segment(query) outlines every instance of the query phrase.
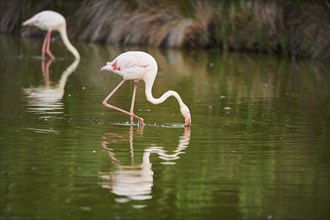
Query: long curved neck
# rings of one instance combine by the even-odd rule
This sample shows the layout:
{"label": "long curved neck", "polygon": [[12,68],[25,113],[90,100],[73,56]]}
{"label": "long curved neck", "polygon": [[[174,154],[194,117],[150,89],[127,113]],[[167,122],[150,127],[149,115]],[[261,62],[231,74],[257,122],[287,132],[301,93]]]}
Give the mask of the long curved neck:
{"label": "long curved neck", "polygon": [[76,49],[71,43],[68,38],[67,32],[66,29],[66,25],[63,25],[59,30],[61,37],[63,41],[63,42],[69,51],[74,55],[76,59],[80,59],[80,57],[79,53]]}
{"label": "long curved neck", "polygon": [[174,96],[177,100],[180,106],[184,105],[184,104],[180,96],[177,92],[170,90],[166,92],[159,98],[154,98],[152,94],[152,90],[153,82],[145,82],[145,93],[147,100],[153,104],[158,104],[162,103],[168,98],[171,96]]}

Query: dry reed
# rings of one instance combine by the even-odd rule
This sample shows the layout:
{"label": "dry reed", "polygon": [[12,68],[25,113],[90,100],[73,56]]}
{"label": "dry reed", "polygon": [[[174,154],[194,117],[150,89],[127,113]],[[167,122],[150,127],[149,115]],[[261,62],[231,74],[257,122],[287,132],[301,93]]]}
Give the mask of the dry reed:
{"label": "dry reed", "polygon": [[[75,39],[86,41],[123,45],[148,45],[158,47],[193,47],[216,48],[227,50],[243,50],[281,53],[293,56],[330,60],[330,32],[329,5],[328,0],[305,1],[283,1],[277,0],[261,1],[245,0],[231,1],[179,0],[175,1],[171,0],[130,0],[126,1],[118,0],[100,0],[77,2],[73,0],[69,0],[64,3],[48,0],[40,2],[32,0],[26,1],[14,0],[1,3],[1,25],[0,29],[2,33],[16,33],[20,31],[22,21],[38,11],[46,9],[58,10],[67,18],[70,36]],[[24,34],[31,34],[38,33],[36,29],[30,30]]]}

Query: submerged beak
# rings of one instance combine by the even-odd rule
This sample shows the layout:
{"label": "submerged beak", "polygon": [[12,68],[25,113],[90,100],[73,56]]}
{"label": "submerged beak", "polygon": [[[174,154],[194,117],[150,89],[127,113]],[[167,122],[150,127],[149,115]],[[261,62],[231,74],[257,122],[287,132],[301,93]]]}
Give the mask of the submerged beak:
{"label": "submerged beak", "polygon": [[191,117],[189,108],[184,104],[182,104],[180,108],[180,110],[185,120],[184,126],[186,127],[190,126],[191,122]]}
{"label": "submerged beak", "polygon": [[191,123],[191,116],[189,112],[185,117],[185,124],[184,125],[185,127],[189,127]]}

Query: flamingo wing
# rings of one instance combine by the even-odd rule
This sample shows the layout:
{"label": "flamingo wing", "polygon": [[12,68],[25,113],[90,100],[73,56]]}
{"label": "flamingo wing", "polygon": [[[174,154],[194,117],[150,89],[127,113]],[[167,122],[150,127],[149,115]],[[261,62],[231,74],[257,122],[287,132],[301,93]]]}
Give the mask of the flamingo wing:
{"label": "flamingo wing", "polygon": [[114,61],[115,62],[116,62],[117,67],[119,67],[122,69],[127,69],[135,67],[142,67],[144,68],[149,65],[150,61],[150,55],[144,52],[140,51],[128,51],[130,52],[126,52],[118,56]]}
{"label": "flamingo wing", "polygon": [[131,51],[121,54],[110,63],[108,64],[112,66],[112,71],[118,74],[123,76],[126,79],[138,80],[142,79],[144,75],[149,69],[150,63],[153,59],[150,55],[144,52],[140,51]]}

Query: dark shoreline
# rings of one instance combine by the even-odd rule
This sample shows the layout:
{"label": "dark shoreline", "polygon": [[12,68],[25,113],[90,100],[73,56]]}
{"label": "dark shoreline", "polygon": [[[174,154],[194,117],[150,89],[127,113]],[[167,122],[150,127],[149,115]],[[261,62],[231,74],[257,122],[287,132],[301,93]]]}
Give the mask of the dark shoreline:
{"label": "dark shoreline", "polygon": [[10,34],[21,34],[27,37],[43,33],[35,28],[22,28],[21,23],[36,13],[43,10],[51,10],[58,11],[66,17],[68,25],[68,31],[70,38],[83,41],[122,45],[145,45],[158,47],[193,48],[214,48],[231,51],[246,51],[274,53],[296,58],[303,58],[330,61],[330,1],[326,0],[306,1],[293,0],[289,1],[272,0],[264,1],[241,0],[233,1],[180,0],[176,1],[170,0],[157,1],[153,0],[146,1],[132,0],[125,1],[121,0],[106,0],[83,1],[68,0],[63,2],[50,0],[36,1],[11,0],[1,2],[1,25],[0,32]]}

